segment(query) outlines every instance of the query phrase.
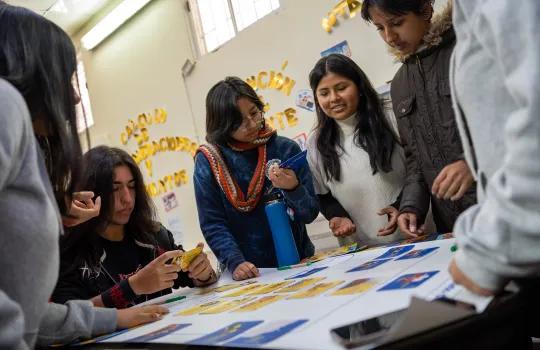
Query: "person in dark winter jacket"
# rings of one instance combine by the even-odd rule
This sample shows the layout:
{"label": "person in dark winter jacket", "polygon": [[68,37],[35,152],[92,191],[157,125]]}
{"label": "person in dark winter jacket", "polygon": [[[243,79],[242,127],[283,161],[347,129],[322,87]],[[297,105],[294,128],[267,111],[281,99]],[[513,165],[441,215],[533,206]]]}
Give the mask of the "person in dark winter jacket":
{"label": "person in dark winter jacket", "polygon": [[59,280],[52,297],[53,301],[61,303],[74,299],[89,299],[97,306],[124,308],[171,292],[170,288],[202,286],[215,282],[217,278],[205,253],[199,254],[184,271],[176,264],[169,263],[172,258],[182,255],[183,251],[182,246],[176,246],[171,233],[155,221],[155,211],[144,185],[142,175],[133,158],[126,152],[120,149],[100,146],[87,151],[83,160],[83,177],[79,187],[93,191],[96,196],[101,196],[103,203],[99,216],[77,226],[71,230],[61,242],[61,268]]}
{"label": "person in dark winter jacket", "polygon": [[227,77],[210,89],[206,99],[206,137],[208,144],[201,146],[195,156],[194,186],[201,229],[206,240],[221,263],[227,266],[234,279],[241,280],[258,276],[258,267],[277,267],[277,261],[272,236],[261,197],[273,189],[280,189],[290,210],[291,228],[300,258],[312,256],[315,248],[307,234],[305,224],[313,221],[319,213],[319,205],[314,191],[311,174],[307,164],[297,171],[275,167],[270,168],[267,180],[265,168],[268,160],[276,159],[285,160],[301,152],[300,147],[292,140],[276,135],[276,131],[266,126],[264,118],[264,106],[254,90],[247,83],[236,77]]}
{"label": "person in dark winter jacket", "polygon": [[452,12],[451,1],[439,15],[433,17],[432,0],[413,0],[401,1],[379,0],[367,0],[363,2],[362,17],[375,25],[384,41],[390,46],[390,50],[403,64],[394,77],[391,86],[391,97],[405,151],[407,169],[406,182],[401,199],[398,223],[401,231],[414,237],[418,234],[418,229],[423,222],[431,204],[435,224],[439,232],[452,232],[454,224],[459,214],[476,202],[475,185],[473,177],[464,157],[463,150],[452,106],[449,81],[449,61],[456,41],[452,23]]}

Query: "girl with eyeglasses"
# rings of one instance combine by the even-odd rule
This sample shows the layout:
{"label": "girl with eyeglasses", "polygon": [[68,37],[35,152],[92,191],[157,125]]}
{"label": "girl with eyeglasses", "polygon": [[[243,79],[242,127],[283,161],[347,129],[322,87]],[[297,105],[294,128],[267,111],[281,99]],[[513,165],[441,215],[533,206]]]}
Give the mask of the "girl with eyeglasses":
{"label": "girl with eyeglasses", "polygon": [[274,159],[285,160],[301,152],[300,147],[292,140],[280,136],[265,124],[263,112],[264,106],[254,90],[245,82],[236,77],[228,77],[211,87],[206,99],[206,139],[209,143],[200,147],[195,158],[194,185],[200,224],[203,235],[219,261],[227,267],[236,281],[259,276],[258,267],[276,267],[277,263],[272,236],[261,198],[272,187],[282,190],[292,215],[291,227],[300,258],[313,256],[314,247],[307,234],[305,224],[313,221],[318,214],[319,209],[312,182],[311,174],[307,165],[297,172],[272,166],[267,173],[267,161]]}

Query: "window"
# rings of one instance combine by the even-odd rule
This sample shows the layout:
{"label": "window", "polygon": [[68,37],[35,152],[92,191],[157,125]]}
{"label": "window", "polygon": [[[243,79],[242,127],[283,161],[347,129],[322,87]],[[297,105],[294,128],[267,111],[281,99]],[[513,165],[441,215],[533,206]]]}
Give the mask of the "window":
{"label": "window", "polygon": [[197,34],[197,41],[201,54],[205,54],[214,50],[224,43],[231,39],[239,32],[279,7],[279,0],[189,0],[189,3],[195,30]]}
{"label": "window", "polygon": [[79,60],[77,66],[77,70],[75,78],[76,80],[77,90],[80,95],[81,102],[76,105],[77,131],[81,133],[94,124],[93,116],[91,110],[89,94],[87,86],[86,77],[84,66],[82,60]]}

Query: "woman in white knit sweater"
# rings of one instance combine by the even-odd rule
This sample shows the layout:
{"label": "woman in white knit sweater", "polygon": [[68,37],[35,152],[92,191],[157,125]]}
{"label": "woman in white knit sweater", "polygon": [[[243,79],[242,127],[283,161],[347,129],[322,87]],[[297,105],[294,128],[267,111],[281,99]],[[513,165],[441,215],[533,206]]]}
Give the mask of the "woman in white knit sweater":
{"label": "woman in white knit sweater", "polygon": [[308,158],[323,215],[330,221],[330,228],[339,241],[340,245],[356,242],[369,245],[392,242],[404,238],[397,228],[399,197],[405,178],[404,156],[395,127],[395,117],[385,117],[377,94],[363,71],[351,59],[342,55],[333,54],[319,60],[310,74],[310,85],[314,92],[318,122],[308,141]]}

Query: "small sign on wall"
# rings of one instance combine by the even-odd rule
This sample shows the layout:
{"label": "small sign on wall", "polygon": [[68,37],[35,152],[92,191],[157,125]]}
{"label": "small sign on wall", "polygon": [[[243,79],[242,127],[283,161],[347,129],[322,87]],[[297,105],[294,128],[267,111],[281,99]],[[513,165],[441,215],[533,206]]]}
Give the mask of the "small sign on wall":
{"label": "small sign on wall", "polygon": [[345,40],[321,52],[321,57],[323,57],[327,56],[331,54],[341,54],[351,58],[352,54],[349,46],[347,40]]}
{"label": "small sign on wall", "polygon": [[166,212],[168,212],[177,207],[178,207],[178,204],[175,193],[174,192],[170,192],[170,193],[165,194],[162,198],[164,204],[164,208]]}
{"label": "small sign on wall", "polygon": [[298,94],[296,98],[296,106],[297,106],[306,110],[313,112],[315,108],[314,98],[311,89],[303,89],[298,91]]}

